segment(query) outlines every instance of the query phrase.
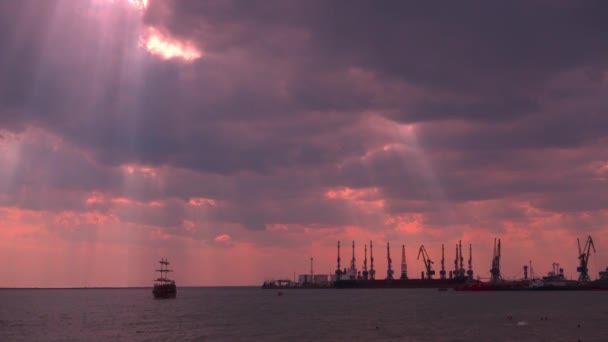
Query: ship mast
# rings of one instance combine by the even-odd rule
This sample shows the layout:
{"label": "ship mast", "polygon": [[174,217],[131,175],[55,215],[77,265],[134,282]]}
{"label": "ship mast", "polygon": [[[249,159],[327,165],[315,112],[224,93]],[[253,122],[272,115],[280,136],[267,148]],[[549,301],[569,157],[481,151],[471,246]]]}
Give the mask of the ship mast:
{"label": "ship mast", "polygon": [[374,260],[373,255],[373,245],[371,239],[370,242],[370,269],[369,274],[370,280],[375,280]]}
{"label": "ship mast", "polygon": [[407,272],[407,268],[405,250],[405,245],[402,245],[402,254],[401,271],[401,275],[400,279],[403,280],[404,280],[408,279]]}
{"label": "ship mast", "polygon": [[157,281],[165,282],[170,280],[167,277],[167,273],[173,271],[168,269],[168,265],[170,264],[166,258],[162,258],[159,262],[161,265],[160,269],[156,270],[159,274],[159,279],[158,277]]}
{"label": "ship mast", "polygon": [[387,275],[386,279],[388,280],[392,280],[394,271],[392,269],[392,260],[390,256],[390,247],[388,241],[387,243],[387,260],[388,264],[387,269]]}

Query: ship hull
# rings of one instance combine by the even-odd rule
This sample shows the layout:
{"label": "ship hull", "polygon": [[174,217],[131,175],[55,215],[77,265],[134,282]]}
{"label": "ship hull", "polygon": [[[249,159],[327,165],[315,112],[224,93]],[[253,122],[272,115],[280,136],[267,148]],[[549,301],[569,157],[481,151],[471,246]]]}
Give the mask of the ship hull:
{"label": "ship hull", "polygon": [[262,289],[324,289],[333,288],[328,284],[306,284],[288,285],[284,285],[266,284],[266,283],[261,286]]}
{"label": "ship hull", "polygon": [[530,282],[526,281],[512,281],[514,282],[492,283],[485,283],[469,284],[454,288],[458,291],[471,291],[475,292],[480,291],[580,291],[603,290],[608,290],[608,284],[590,283],[567,282],[567,283],[558,285],[554,284],[547,284],[536,286],[532,286]]}
{"label": "ship hull", "polygon": [[392,280],[339,280],[334,283],[334,288],[343,289],[353,288],[358,289],[358,288],[371,289],[385,288],[389,289],[394,288],[442,288],[449,289],[463,284],[467,281],[462,281],[450,279],[406,279],[404,280],[398,279]]}
{"label": "ship hull", "polygon": [[153,289],[153,294],[154,298],[159,299],[163,299],[176,298],[177,291],[176,286],[175,284],[163,284],[161,285],[155,285]]}

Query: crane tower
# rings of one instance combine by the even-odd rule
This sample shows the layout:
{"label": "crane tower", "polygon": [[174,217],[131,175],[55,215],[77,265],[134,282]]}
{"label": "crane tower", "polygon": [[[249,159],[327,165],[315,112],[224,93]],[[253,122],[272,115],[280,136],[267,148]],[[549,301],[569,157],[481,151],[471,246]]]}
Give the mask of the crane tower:
{"label": "crane tower", "polygon": [[367,266],[367,245],[365,245],[364,248],[364,257],[363,270],[362,275],[363,273],[363,278],[364,280],[368,280],[369,278],[369,274]]}
{"label": "crane tower", "polygon": [[442,243],[442,251],[441,266],[440,275],[440,279],[446,279],[445,263],[444,254],[444,246]]}
{"label": "crane tower", "polygon": [[338,241],[337,246],[337,268],[335,272],[335,273],[337,279],[335,280],[339,280],[341,278],[342,272],[341,266],[340,249],[340,241]]}
{"label": "crane tower", "polygon": [[386,279],[388,280],[392,280],[394,271],[392,269],[392,260],[390,256],[390,247],[388,241],[387,243],[387,266],[387,275]]}
{"label": "crane tower", "polygon": [[[432,278],[435,273],[435,272],[432,268],[433,261],[431,261],[425,248],[424,245],[421,245],[418,255],[417,259],[420,259],[421,254],[423,258],[423,262],[425,266],[426,272],[426,278],[428,279],[432,279]],[[424,272],[423,274],[423,279],[424,277]]]}
{"label": "crane tower", "polygon": [[374,264],[373,249],[373,245],[371,239],[370,241],[370,269],[369,274],[370,280],[375,280],[375,273]]}
{"label": "crane tower", "polygon": [[407,272],[407,268],[405,250],[405,245],[402,245],[402,254],[401,271],[401,275],[400,279],[403,280],[404,280],[408,279]]}
{"label": "crane tower", "polygon": [[459,255],[460,265],[459,270],[461,279],[462,278],[464,278],[465,274],[464,265],[463,263],[464,261],[462,253],[462,244],[460,239],[459,241]]}
{"label": "crane tower", "polygon": [[353,241],[352,244],[352,257],[350,265],[351,273],[352,271],[355,275],[356,273],[356,268],[355,251],[355,241]]}
{"label": "crane tower", "polygon": [[472,244],[470,244],[469,249],[469,255],[468,264],[467,277],[469,281],[472,281],[473,279],[472,259]]}
{"label": "crane tower", "polygon": [[492,263],[492,267],[490,271],[491,275],[491,281],[493,282],[497,282],[501,280],[502,280],[500,269],[501,246],[501,244],[500,239],[495,239],[493,257]]}
{"label": "crane tower", "polygon": [[579,254],[578,259],[579,257],[579,266],[576,271],[580,273],[578,281],[581,282],[587,282],[591,280],[588,273],[588,262],[592,249],[595,254],[595,249],[592,237],[588,236],[583,250],[581,250],[580,241],[577,237],[578,250]]}

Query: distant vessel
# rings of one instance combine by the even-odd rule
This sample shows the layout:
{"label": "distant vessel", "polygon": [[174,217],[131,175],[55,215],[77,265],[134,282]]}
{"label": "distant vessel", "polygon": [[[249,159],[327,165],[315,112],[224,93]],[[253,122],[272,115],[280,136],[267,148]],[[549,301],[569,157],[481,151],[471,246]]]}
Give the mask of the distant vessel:
{"label": "distant vessel", "polygon": [[166,259],[162,259],[158,262],[162,265],[159,270],[157,270],[160,274],[159,278],[156,279],[154,284],[153,291],[154,298],[160,299],[165,298],[175,298],[177,293],[175,281],[168,278],[167,273],[173,271],[168,269],[169,261]]}

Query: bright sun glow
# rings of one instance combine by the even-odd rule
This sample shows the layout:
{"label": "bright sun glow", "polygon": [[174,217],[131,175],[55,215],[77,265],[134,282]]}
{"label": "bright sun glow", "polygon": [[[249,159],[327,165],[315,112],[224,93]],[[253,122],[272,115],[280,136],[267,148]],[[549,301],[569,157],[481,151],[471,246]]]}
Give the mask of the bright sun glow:
{"label": "bright sun glow", "polygon": [[129,3],[134,7],[138,9],[143,10],[147,8],[148,4],[148,0],[128,0]]}
{"label": "bright sun glow", "polygon": [[[190,62],[203,56],[201,52],[194,44],[189,41],[184,41],[173,37],[169,34],[151,26],[142,26],[142,32],[140,38],[140,47],[147,50],[151,54],[166,60],[177,58]],[[106,4],[111,4],[120,2],[127,3],[135,10],[139,12],[142,18],[149,5],[149,0],[104,0]]]}
{"label": "bright sun glow", "polygon": [[189,42],[184,42],[163,34],[158,30],[152,27],[148,27],[146,34],[141,38],[141,46],[147,49],[151,53],[164,59],[181,58],[187,61],[192,61],[201,57],[202,55],[200,51],[195,46]]}
{"label": "bright sun glow", "polygon": [[143,10],[147,9],[149,2],[149,0],[94,0],[91,2],[98,4],[108,4],[127,3],[136,9],[143,11]]}

